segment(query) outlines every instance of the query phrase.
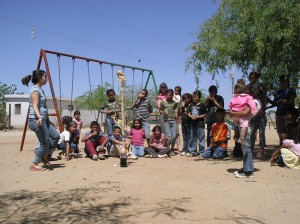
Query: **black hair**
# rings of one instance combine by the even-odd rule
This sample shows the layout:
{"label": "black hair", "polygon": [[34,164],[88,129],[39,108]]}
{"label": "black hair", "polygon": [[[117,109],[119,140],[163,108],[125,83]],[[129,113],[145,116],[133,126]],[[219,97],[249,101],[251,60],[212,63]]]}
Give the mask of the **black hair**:
{"label": "black hair", "polygon": [[61,120],[63,125],[67,125],[68,123],[72,122],[72,117],[68,116],[63,116]]}
{"label": "black hair", "polygon": [[161,126],[157,125],[153,127],[152,132],[154,133],[158,128],[159,132],[162,132],[162,130]]}
{"label": "black hair", "polygon": [[168,88],[166,82],[165,84],[164,82],[160,84],[159,90],[159,94],[164,94],[161,92],[161,88],[164,87],[167,89]]}
{"label": "black hair", "polygon": [[68,131],[70,128],[71,127],[74,125],[76,125],[76,123],[72,121],[69,122],[68,121],[65,127],[66,130]]}
{"label": "black hair", "polygon": [[191,102],[192,100],[192,95],[189,93],[184,93],[182,96],[182,100],[185,100],[186,98],[190,99]]}
{"label": "black hair", "polygon": [[257,79],[259,79],[261,75],[262,74],[255,72],[257,71],[254,71],[250,72],[250,73],[248,77],[252,76],[252,75]]}
{"label": "black hair", "polygon": [[286,115],[287,114],[291,115],[296,118],[299,116],[299,112],[297,108],[293,108],[291,109],[286,111]]}
{"label": "black hair", "polygon": [[175,86],[174,90],[178,89],[178,93],[181,97],[181,93],[182,89],[180,86]]}
{"label": "black hair", "polygon": [[140,91],[144,91],[146,93],[145,97],[149,96],[148,95],[148,90],[147,89],[143,89]]}
{"label": "black hair", "polygon": [[108,89],[106,92],[106,94],[108,97],[110,93],[114,93],[115,95],[115,93],[114,89]]}
{"label": "black hair", "polygon": [[201,97],[202,95],[200,90],[197,90],[193,92],[193,95],[197,95],[201,100]]}
{"label": "black hair", "polygon": [[113,127],[113,133],[115,130],[119,130],[122,131],[121,128],[122,127],[116,126]]}
{"label": "black hair", "polygon": [[299,143],[298,137],[297,134],[298,134],[297,131],[297,126],[299,125],[292,123],[288,123],[286,127],[285,133],[285,137],[286,139],[290,139],[294,140],[294,143],[297,144]]}
{"label": "black hair", "polygon": [[208,90],[209,92],[216,91],[217,93],[218,90],[216,86],[215,85],[211,85]]}
{"label": "black hair", "polygon": [[173,89],[167,89],[166,94],[168,93],[172,93],[171,94],[173,97],[174,93]]}
{"label": "black hair", "polygon": [[74,116],[79,115],[81,115],[79,110],[75,110],[77,111],[74,111]]}
{"label": "black hair", "polygon": [[139,130],[140,129],[142,128],[142,120],[139,118],[135,118],[133,121],[132,127],[135,128],[134,124],[137,120],[139,122],[140,126]]}
{"label": "black hair", "polygon": [[99,123],[96,121],[92,121],[90,124],[90,128],[92,128],[92,126],[96,125],[100,127]]}
{"label": "black hair", "polygon": [[226,114],[226,110],[223,108],[217,108],[216,111],[216,113],[220,113],[224,115]]}
{"label": "black hair", "polygon": [[41,76],[42,77],[45,73],[47,76],[47,73],[43,70],[34,70],[31,75],[28,75],[22,78],[21,82],[23,83],[21,84],[28,86],[28,84],[30,81],[31,80],[33,84],[37,84],[39,81]]}

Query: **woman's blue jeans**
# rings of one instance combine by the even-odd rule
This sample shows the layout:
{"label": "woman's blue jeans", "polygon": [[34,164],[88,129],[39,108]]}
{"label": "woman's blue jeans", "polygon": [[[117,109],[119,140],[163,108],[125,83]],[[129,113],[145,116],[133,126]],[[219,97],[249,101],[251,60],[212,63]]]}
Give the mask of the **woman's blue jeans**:
{"label": "woman's blue jeans", "polygon": [[31,130],[34,131],[40,143],[40,145],[37,149],[34,157],[32,163],[37,163],[41,162],[42,158],[48,155],[52,150],[56,148],[58,142],[60,137],[59,133],[56,130],[52,125],[47,126],[46,122],[43,122],[41,126],[38,126],[37,121],[36,119],[29,119],[28,121],[28,125]]}

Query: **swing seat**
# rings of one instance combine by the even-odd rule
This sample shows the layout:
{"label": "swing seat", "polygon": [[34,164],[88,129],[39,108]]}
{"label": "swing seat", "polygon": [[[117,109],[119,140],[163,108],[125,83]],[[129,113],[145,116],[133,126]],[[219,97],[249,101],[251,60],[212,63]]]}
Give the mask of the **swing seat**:
{"label": "swing seat", "polygon": [[68,110],[73,110],[74,106],[73,108],[73,105],[68,105]]}

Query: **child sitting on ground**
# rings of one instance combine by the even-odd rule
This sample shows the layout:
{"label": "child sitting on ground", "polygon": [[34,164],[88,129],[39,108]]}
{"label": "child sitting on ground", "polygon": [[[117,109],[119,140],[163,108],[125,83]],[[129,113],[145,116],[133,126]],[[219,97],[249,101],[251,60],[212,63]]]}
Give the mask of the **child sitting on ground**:
{"label": "child sitting on ground", "polygon": [[[252,117],[257,111],[256,104],[254,100],[253,101],[253,97],[247,94],[248,91],[246,86],[245,85],[241,83],[237,83],[234,88],[234,95],[231,100],[229,104],[229,108],[230,108],[232,112],[237,112],[245,110],[246,107],[249,107],[251,111]],[[242,144],[247,144],[245,140],[247,130],[251,116],[238,117],[234,116],[232,118],[235,126],[234,129],[234,135],[233,139],[238,142]]]}
{"label": "child sitting on ground", "polygon": [[168,139],[162,132],[161,126],[157,125],[152,129],[152,134],[150,138],[149,145],[149,147],[147,147],[146,146],[145,151],[149,154],[144,157],[146,158],[166,158],[170,155],[168,154],[172,151],[168,148]]}
{"label": "child sitting on ground", "polygon": [[285,132],[285,133],[282,138],[284,139],[282,144],[273,154],[270,161],[272,166],[278,165],[281,166],[287,165],[289,168],[296,169],[300,169],[300,143],[299,139],[300,133],[300,126],[296,121],[299,114],[298,110],[294,108],[286,112],[286,120],[289,122],[286,127]]}
{"label": "child sitting on ground", "polygon": [[122,135],[122,131],[120,127],[119,126],[115,126],[113,129],[113,133],[110,137],[109,135],[109,140],[110,156],[115,157],[120,157],[122,151],[126,150],[126,155],[129,150],[130,146],[130,140],[128,139],[123,139]]}
{"label": "child sitting on ground", "polygon": [[133,122],[133,126],[129,133],[128,138],[131,139],[131,144],[132,142],[131,149],[132,152],[131,159],[136,159],[139,157],[143,157],[144,155],[144,146],[145,132],[143,128],[142,127],[142,120],[140,119],[134,119]]}
{"label": "child sitting on ground", "polygon": [[77,127],[75,122],[70,121],[66,121],[66,120],[70,120],[66,117],[62,119],[64,124],[66,124],[65,129],[60,135],[60,138],[58,142],[57,149],[61,150],[63,151],[59,153],[59,158],[66,158],[68,162],[70,154],[70,153],[77,149],[78,150],[74,133],[75,133]]}
{"label": "child sitting on ground", "polygon": [[228,131],[228,127],[224,120],[226,112],[224,108],[218,108],[215,113],[215,118],[217,122],[212,125],[212,127],[210,135],[210,144],[208,148],[201,154],[203,158],[223,159],[226,155],[227,157],[227,151]]}
{"label": "child sitting on ground", "polygon": [[101,160],[105,160],[105,156],[104,155],[106,152],[105,146],[108,141],[108,137],[102,132],[99,123],[96,121],[92,121],[90,125],[90,131],[86,132],[85,136],[81,139],[81,142],[85,142],[85,152],[89,158],[90,158],[96,161],[96,160],[100,159]]}

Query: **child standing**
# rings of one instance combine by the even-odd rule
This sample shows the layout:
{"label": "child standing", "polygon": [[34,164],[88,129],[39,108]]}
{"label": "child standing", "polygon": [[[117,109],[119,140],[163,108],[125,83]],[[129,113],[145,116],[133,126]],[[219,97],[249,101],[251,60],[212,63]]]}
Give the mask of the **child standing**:
{"label": "child standing", "polygon": [[107,132],[108,136],[112,135],[113,131],[113,128],[117,125],[116,122],[118,118],[119,110],[119,103],[116,101],[115,96],[115,91],[112,89],[108,89],[106,93],[108,99],[104,104],[102,108],[103,109],[105,114],[106,114],[105,123],[107,128]]}
{"label": "child standing", "polygon": [[140,94],[139,95],[137,100],[132,103],[131,109],[136,108],[137,116],[142,122],[142,126],[144,130],[148,145],[149,147],[150,131],[150,113],[154,112],[152,106],[150,102],[147,98],[148,94],[148,92],[146,89],[142,89]]}
{"label": "child standing", "polygon": [[[181,152],[182,150],[182,134],[181,127],[181,116],[177,116],[177,126],[176,143],[177,151]],[[175,86],[174,90],[174,94],[173,99],[177,104],[178,102],[178,110],[179,110],[179,107],[182,102],[181,96],[181,92],[182,88],[179,86]],[[179,111],[177,111],[176,112],[178,115],[179,113]]]}
{"label": "child standing", "polygon": [[[127,140],[123,139],[122,135],[122,131],[120,127],[119,126],[115,126],[113,129],[113,133],[110,137],[109,135],[109,143],[108,143],[110,147],[110,156],[115,157],[120,157],[121,155],[121,151],[126,150],[126,155],[129,150],[130,146],[130,140]],[[133,159],[136,159],[137,157],[136,158],[134,157]]]}
{"label": "child standing", "polygon": [[[234,95],[229,104],[229,108],[233,111],[231,112],[237,112],[245,110],[246,107],[249,107],[251,111],[252,116],[253,115],[257,112],[255,100],[254,102],[253,97],[247,94],[248,90],[246,86],[243,84],[239,83],[235,85],[234,90],[235,95]],[[232,118],[235,126],[234,129],[234,135],[233,139],[238,142],[242,144],[246,144],[247,146],[247,142],[245,141],[247,130],[251,116],[247,116],[239,117],[233,116]],[[239,134],[239,139],[238,137]]]}
{"label": "child standing", "polygon": [[223,158],[227,155],[227,151],[228,131],[228,126],[224,121],[225,116],[226,112],[224,108],[218,108],[215,113],[215,118],[217,122],[212,125],[212,127],[210,135],[210,144],[209,146],[201,155],[205,158],[221,159]]}
{"label": "child standing", "polygon": [[77,149],[77,145],[74,136],[74,132],[76,131],[76,127],[77,127],[75,122],[67,122],[66,126],[65,127],[66,130],[64,131],[60,134],[60,138],[58,142],[57,149],[62,150],[59,154],[60,157],[64,156],[67,160],[68,162],[69,158],[69,155],[72,151]]}
{"label": "child standing", "polygon": [[152,129],[152,133],[150,138],[149,147],[146,147],[145,150],[149,155],[146,155],[145,158],[167,158],[170,152],[170,149],[166,146],[168,146],[168,140],[164,134],[162,132],[161,126],[157,125]]}
{"label": "child standing", "polygon": [[187,114],[187,110],[189,107],[192,101],[192,95],[188,93],[184,93],[182,97],[182,101],[183,101],[179,108],[179,116],[181,116],[182,135],[183,137],[183,147],[182,151],[180,155],[183,156],[184,156],[187,154],[188,150],[188,144],[190,140],[190,118],[188,118]]}
{"label": "child standing", "polygon": [[85,152],[89,158],[93,159],[94,160],[98,160],[98,158],[101,160],[105,160],[104,153],[105,155],[105,146],[108,141],[108,137],[104,135],[105,134],[101,131],[99,123],[95,121],[92,121],[90,125],[90,131],[86,132],[85,136],[81,139],[81,142],[85,142]]}
{"label": "child standing", "polygon": [[176,121],[177,117],[176,110],[178,107],[178,103],[176,103],[173,99],[173,97],[174,93],[172,89],[168,89],[166,92],[166,99],[165,101],[161,101],[160,104],[159,112],[164,115],[164,131],[167,136],[168,136],[169,142],[168,144],[171,145],[171,150],[170,155],[173,156],[175,155],[174,150],[173,152],[176,139],[177,131],[177,125]]}
{"label": "child standing", "polygon": [[133,122],[133,126],[129,133],[128,138],[131,139],[131,148],[132,154],[131,159],[135,159],[137,157],[143,157],[144,155],[144,143],[143,139],[145,139],[145,132],[143,128],[142,127],[142,120],[140,119],[134,119]]}
{"label": "child standing", "polygon": [[83,121],[80,116],[81,116],[80,112],[81,111],[77,110],[74,112],[74,116],[73,121],[76,123],[78,132],[79,134],[79,139],[80,137],[81,130],[83,123]]}
{"label": "child standing", "polygon": [[189,107],[187,111],[188,116],[191,120],[190,131],[191,138],[188,147],[188,153],[185,155],[189,157],[193,156],[197,156],[197,140],[198,138],[199,152],[198,150],[199,153],[204,151],[205,149],[205,135],[204,128],[205,126],[204,119],[206,116],[207,111],[205,106],[201,101],[200,103],[201,95],[201,91],[197,90],[193,92],[193,102]]}

